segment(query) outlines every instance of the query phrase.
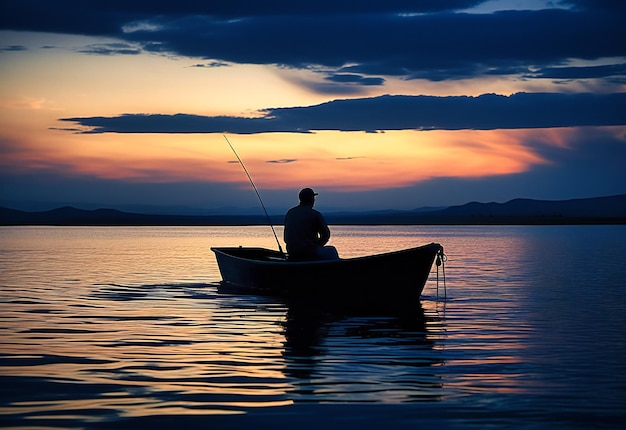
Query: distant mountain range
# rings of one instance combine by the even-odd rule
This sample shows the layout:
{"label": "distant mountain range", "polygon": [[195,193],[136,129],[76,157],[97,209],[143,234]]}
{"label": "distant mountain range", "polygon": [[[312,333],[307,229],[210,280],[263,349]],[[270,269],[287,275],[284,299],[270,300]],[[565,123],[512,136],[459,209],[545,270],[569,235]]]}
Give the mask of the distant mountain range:
{"label": "distant mountain range", "polygon": [[[484,203],[474,202],[442,209],[418,209],[410,211],[343,212],[324,214],[329,224],[379,225],[442,224],[626,224],[626,195],[557,201],[522,199],[517,199],[504,203]],[[29,212],[0,207],[0,225],[116,226],[133,226],[145,225],[149,226],[227,225],[260,225],[267,224],[267,218],[263,215],[162,215],[125,212],[112,209],[83,210],[68,206],[48,211]],[[274,225],[282,224],[283,214],[270,216]]]}
{"label": "distant mountain range", "polygon": [[357,214],[343,214],[336,217],[331,214],[327,216],[329,222],[337,224],[466,224],[620,224],[626,223],[626,195],[566,200],[555,201],[526,199],[516,199],[503,203],[486,203],[472,202],[462,205],[428,211],[418,210],[414,211],[371,214],[364,216]]}

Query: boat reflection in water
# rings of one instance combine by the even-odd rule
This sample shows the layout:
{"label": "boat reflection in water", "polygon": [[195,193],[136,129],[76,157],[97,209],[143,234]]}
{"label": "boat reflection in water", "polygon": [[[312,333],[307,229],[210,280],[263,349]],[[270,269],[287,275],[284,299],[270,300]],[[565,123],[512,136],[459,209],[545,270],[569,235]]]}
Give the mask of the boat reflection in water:
{"label": "boat reflection in water", "polygon": [[440,400],[442,396],[442,381],[432,368],[442,363],[439,352],[433,349],[434,341],[427,331],[427,322],[423,308],[417,303],[413,310],[394,314],[360,312],[356,314],[342,315],[302,303],[291,303],[284,324],[285,346],[285,374],[293,379],[293,400],[303,402],[407,402]]}
{"label": "boat reflection in water", "polygon": [[[283,373],[288,378],[290,386],[286,391],[286,397],[293,402],[318,403],[390,402],[394,403],[436,401],[441,400],[443,395],[443,383],[437,369],[443,364],[442,351],[436,348],[437,331],[442,325],[435,312],[426,314],[420,302],[405,303],[395,308],[366,307],[362,306],[340,307],[335,303],[297,298],[284,299],[287,310],[283,321],[284,347],[282,354],[284,361]],[[230,284],[222,283],[219,290],[230,295],[235,291]],[[381,293],[386,288],[381,286]]]}

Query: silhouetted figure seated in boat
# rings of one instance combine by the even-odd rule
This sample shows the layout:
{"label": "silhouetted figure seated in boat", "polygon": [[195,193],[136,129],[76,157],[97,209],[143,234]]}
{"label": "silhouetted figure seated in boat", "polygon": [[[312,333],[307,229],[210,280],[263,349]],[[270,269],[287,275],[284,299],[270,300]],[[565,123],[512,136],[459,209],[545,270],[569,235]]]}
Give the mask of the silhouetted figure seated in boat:
{"label": "silhouetted figure seated in boat", "polygon": [[316,194],[311,188],[304,188],[299,193],[300,204],[290,209],[285,216],[284,225],[284,237],[290,261],[327,260],[339,259],[338,253],[335,247],[331,246],[325,246],[328,242],[330,238],[330,231],[322,214],[313,208]]}

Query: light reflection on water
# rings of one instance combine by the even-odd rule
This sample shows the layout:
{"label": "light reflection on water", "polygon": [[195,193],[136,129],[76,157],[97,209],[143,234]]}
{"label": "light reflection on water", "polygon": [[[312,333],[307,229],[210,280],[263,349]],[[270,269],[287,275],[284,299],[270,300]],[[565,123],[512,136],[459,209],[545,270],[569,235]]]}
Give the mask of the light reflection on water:
{"label": "light reflection on water", "polygon": [[[220,276],[209,247],[237,245],[277,247],[266,227],[122,228],[0,228],[0,341],[0,424],[8,426],[89,427],[147,426],[155,416],[177,420],[201,417],[192,424],[246,425],[245,416],[277,423],[308,406],[324,410],[334,403],[336,415],[349,416],[357,405],[368,404],[375,409],[358,409],[368,427],[414,425],[427,420],[463,428],[489,425],[572,428],[598,424],[619,428],[626,406],[626,346],[623,329],[626,324],[626,288],[623,263],[626,253],[626,228],[620,226],[555,227],[334,227],[333,243],[345,258],[435,242],[443,244],[450,259],[446,265],[447,300],[437,300],[434,269],[415,313],[399,315],[339,315],[305,306],[290,306],[274,298],[217,293]],[[383,405],[392,405],[402,418],[380,412]]]}

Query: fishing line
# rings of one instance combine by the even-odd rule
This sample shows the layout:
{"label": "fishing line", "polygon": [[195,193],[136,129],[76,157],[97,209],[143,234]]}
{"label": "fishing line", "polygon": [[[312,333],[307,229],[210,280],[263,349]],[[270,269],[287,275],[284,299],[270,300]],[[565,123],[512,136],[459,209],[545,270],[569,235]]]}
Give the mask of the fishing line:
{"label": "fishing line", "polygon": [[229,140],[226,135],[223,135],[228,144],[235,155],[239,163],[242,167],[254,190],[260,203],[267,218],[270,227],[272,231],[280,252],[282,254],[284,254],[280,242],[278,238],[270,217],[268,213],[260,195],[245,165],[240,157],[234,147]]}

